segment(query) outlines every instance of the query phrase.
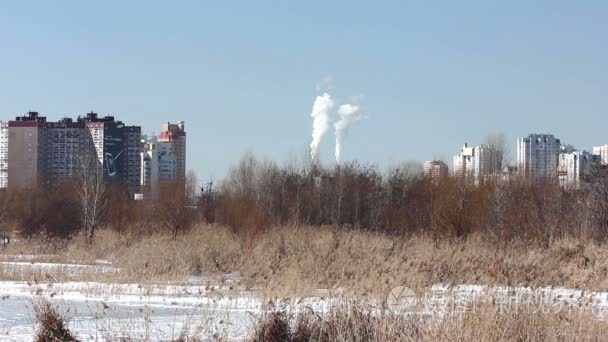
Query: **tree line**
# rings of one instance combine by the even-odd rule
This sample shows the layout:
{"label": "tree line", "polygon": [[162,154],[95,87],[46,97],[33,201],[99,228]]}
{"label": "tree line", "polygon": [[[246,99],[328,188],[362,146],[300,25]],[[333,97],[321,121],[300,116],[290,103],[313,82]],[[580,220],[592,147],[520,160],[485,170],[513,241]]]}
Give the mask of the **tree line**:
{"label": "tree line", "polygon": [[373,165],[353,162],[331,167],[305,162],[290,162],[280,165],[270,160],[261,160],[247,153],[219,184],[205,184],[195,198],[193,189],[195,180],[189,176],[185,182],[170,182],[161,184],[158,201],[137,201],[130,199],[125,187],[118,185],[99,185],[92,175],[77,177],[70,181],[17,192],[0,191],[0,229],[27,235],[45,233],[53,236],[68,237],[83,234],[89,241],[94,238],[95,230],[102,227],[126,234],[144,234],[149,232],[164,231],[175,236],[198,222],[228,226],[247,237],[253,237],[269,228],[290,225],[322,226],[329,225],[347,229],[369,230],[394,235],[424,234],[438,238],[462,238],[476,232],[501,241],[520,239],[548,243],[555,238],[572,235],[604,240],[608,237],[608,169],[596,168],[579,189],[562,189],[556,181],[549,180],[540,184],[530,184],[523,179],[491,180],[477,185],[465,178],[452,176],[439,179],[425,178],[418,163],[404,163],[384,171]]}
{"label": "tree line", "polygon": [[421,165],[414,163],[404,163],[384,171],[373,165],[352,162],[338,166],[327,167],[308,163],[290,163],[280,166],[273,161],[256,159],[252,154],[246,154],[230,172],[226,179],[216,187],[203,187],[199,207],[202,219],[208,222],[228,225],[237,230],[257,231],[269,226],[294,225],[331,225],[349,229],[363,229],[398,235],[423,233],[436,237],[463,237],[475,232],[481,232],[502,240],[518,238],[547,242],[554,238],[570,235],[585,236],[601,240],[608,238],[608,169],[599,167],[594,170],[578,189],[562,189],[555,178],[538,184],[530,184],[521,178],[488,180],[477,186],[469,179],[457,176],[432,179],[424,177]]}
{"label": "tree line", "polygon": [[93,174],[88,174],[86,178],[77,176],[70,180],[42,185],[34,189],[27,189],[15,191],[0,191],[0,236],[20,235],[25,236],[44,234],[50,237],[65,238],[81,236],[91,243],[97,230],[102,228],[111,229],[127,235],[135,235],[161,231],[165,231],[174,236],[190,227],[197,219],[196,209],[190,205],[186,196],[184,182],[161,182],[158,200],[134,200],[124,184],[105,184]]}

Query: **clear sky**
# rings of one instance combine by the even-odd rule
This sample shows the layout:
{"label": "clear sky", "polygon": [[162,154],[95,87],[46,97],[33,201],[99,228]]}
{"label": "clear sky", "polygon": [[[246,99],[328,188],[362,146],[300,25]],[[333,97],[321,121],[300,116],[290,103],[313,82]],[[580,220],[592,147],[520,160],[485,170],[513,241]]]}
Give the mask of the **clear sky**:
{"label": "clear sky", "polygon": [[[51,119],[94,111],[114,115],[129,124],[141,124],[146,132],[158,132],[163,122],[185,120],[188,134],[188,167],[196,170],[202,179],[223,177],[227,169],[247,151],[279,161],[303,155],[311,141],[312,121],[310,115],[318,81],[331,76],[335,90],[332,94],[338,104],[361,95],[367,118],[353,125],[344,144],[343,157],[383,165],[401,160],[422,160],[439,157],[449,161],[463,143],[478,144],[487,133],[504,132],[514,148],[517,137],[533,132],[548,132],[581,149],[608,142],[608,1],[324,1],[50,1],[0,0],[0,121],[35,109]],[[321,145],[320,156],[327,163],[333,160],[334,136],[330,131]]]}

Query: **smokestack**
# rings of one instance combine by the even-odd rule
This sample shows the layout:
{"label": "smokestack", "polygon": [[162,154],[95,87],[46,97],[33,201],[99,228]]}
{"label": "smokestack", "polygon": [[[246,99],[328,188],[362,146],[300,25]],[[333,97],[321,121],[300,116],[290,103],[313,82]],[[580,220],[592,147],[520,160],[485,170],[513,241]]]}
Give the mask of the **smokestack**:
{"label": "smokestack", "polygon": [[343,104],[338,108],[339,121],[334,124],[336,140],[335,153],[336,162],[339,166],[341,163],[341,158],[343,143],[345,137],[348,131],[348,129],[353,123],[362,119],[363,117],[360,111],[360,105]]}
{"label": "smokestack", "polygon": [[329,115],[334,103],[330,96],[327,92],[322,95],[316,97],[313,107],[311,115],[313,119],[312,141],[310,145],[311,151],[311,159],[313,163],[316,163],[318,158],[318,153],[320,144],[323,137],[329,128]]}

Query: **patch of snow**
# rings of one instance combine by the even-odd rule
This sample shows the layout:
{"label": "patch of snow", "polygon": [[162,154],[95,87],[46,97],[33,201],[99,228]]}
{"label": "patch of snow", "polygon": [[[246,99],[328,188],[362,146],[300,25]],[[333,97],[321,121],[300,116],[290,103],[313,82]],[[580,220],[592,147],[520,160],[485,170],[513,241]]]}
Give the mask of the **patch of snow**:
{"label": "patch of snow", "polygon": [[111,273],[118,272],[120,269],[111,266],[93,265],[57,263],[37,262],[13,261],[0,261],[0,267],[4,272],[9,273],[16,274],[40,271],[51,272],[57,271],[58,272],[63,272],[68,275],[78,275],[84,273]]}
{"label": "patch of snow", "polygon": [[55,257],[55,255],[37,254],[39,255],[21,254],[0,254],[0,259],[7,260],[23,260],[28,261],[38,259],[47,259]]}
{"label": "patch of snow", "polygon": [[112,262],[107,260],[101,259],[97,259],[96,261],[95,259],[95,264],[102,265],[112,265]]}
{"label": "patch of snow", "polygon": [[83,340],[95,340],[125,335],[137,338],[148,338],[155,340],[175,338],[185,329],[198,329],[205,333],[216,333],[233,338],[238,338],[244,335],[255,313],[260,313],[261,302],[246,294],[240,294],[233,298],[215,295],[213,291],[202,286],[143,286],[136,284],[112,284],[77,282],[28,284],[24,282],[0,282],[0,336],[1,340],[16,341],[31,340],[34,332],[33,304],[37,298],[45,298],[58,307],[60,312],[65,312],[69,320],[69,328]]}
{"label": "patch of snow", "polygon": [[[68,317],[70,329],[83,341],[97,341],[121,336],[139,339],[164,340],[178,337],[183,330],[202,333],[204,338],[216,334],[231,339],[242,339],[258,316],[266,310],[284,310],[292,314],[302,310],[311,310],[319,314],[326,312],[334,305],[348,303],[348,299],[341,299],[339,290],[321,291],[320,295],[311,297],[264,300],[253,292],[237,291],[222,295],[223,286],[185,285],[167,285],[113,284],[90,282],[41,283],[29,284],[25,282],[3,281],[0,285],[0,340],[13,341],[31,340],[34,333],[33,303],[39,298],[46,298]],[[500,305],[523,305],[527,303],[542,303],[553,309],[586,308],[603,320],[608,310],[608,292],[597,292],[560,288],[497,287],[470,285],[451,286],[439,284],[431,287],[426,293],[416,296],[413,306],[411,298],[395,298],[389,307],[393,312],[403,314],[421,314],[439,318],[450,309],[465,312],[477,303],[491,301]],[[383,309],[381,304],[370,302],[375,313]]]}

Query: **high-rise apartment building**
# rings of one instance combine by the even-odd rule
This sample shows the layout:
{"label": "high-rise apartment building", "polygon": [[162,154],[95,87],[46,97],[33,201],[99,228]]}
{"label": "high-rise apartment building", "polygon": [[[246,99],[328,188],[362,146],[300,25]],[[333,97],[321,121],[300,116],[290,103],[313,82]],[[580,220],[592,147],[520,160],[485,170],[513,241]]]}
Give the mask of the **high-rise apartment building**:
{"label": "high-rise apartment building", "polygon": [[459,175],[465,177],[469,177],[477,184],[484,181],[490,176],[500,173],[501,169],[501,164],[500,155],[496,148],[492,146],[484,145],[470,147],[465,143],[459,154],[455,155],[454,158],[453,171],[455,175]]}
{"label": "high-rise apartment building", "polygon": [[443,161],[439,160],[433,160],[431,161],[425,161],[424,164],[424,169],[423,167],[425,177],[428,177],[434,180],[437,180],[448,176],[448,167]]}
{"label": "high-rise apartment building", "polygon": [[127,185],[130,194],[139,193],[141,170],[140,162],[141,138],[141,128],[137,126],[127,126],[110,116],[99,118],[96,113],[90,113],[74,121],[68,117],[56,122],[48,122],[36,112],[31,112],[8,123],[9,136],[8,159],[8,187],[16,189],[32,188],[42,184],[51,184],[68,180],[78,174],[80,167],[97,168],[106,183],[118,183]]}
{"label": "high-rise apartment building", "polygon": [[608,144],[606,145],[593,147],[593,154],[599,156],[601,160],[602,165],[608,165]]}
{"label": "high-rise apartment building", "polygon": [[127,126],[121,121],[116,121],[114,117],[110,116],[100,117],[95,113],[88,113],[83,120],[86,124],[89,142],[87,148],[94,150],[96,158],[102,170],[104,181],[111,184],[126,184],[130,194],[135,194],[141,191],[141,126]]}
{"label": "high-rise apartment building", "polygon": [[40,152],[43,157],[42,170],[42,181],[49,183],[54,183],[68,180],[74,177],[79,171],[82,156],[86,153],[87,134],[84,122],[80,121],[75,122],[69,118],[64,118],[57,122],[45,122],[43,126],[39,128],[39,133],[43,133],[44,139],[42,144],[40,144]]}
{"label": "high-rise apartment building", "polygon": [[171,143],[165,142],[158,142],[156,146],[157,146],[158,163],[159,171],[159,180],[164,183],[173,182],[178,181],[178,174],[177,157],[172,147]]}
{"label": "high-rise apartment building", "polygon": [[557,176],[558,158],[560,151],[561,141],[550,134],[531,134],[526,137],[518,138],[517,145],[517,155],[518,169],[521,175],[531,182],[535,183],[550,180],[555,180]]}
{"label": "high-rise apartment building", "polygon": [[46,118],[42,117],[36,112],[30,112],[25,115],[18,117],[13,121],[9,121],[8,168],[8,189],[31,189],[36,187],[42,179],[44,155],[42,146],[45,140],[44,132],[44,125],[46,122]]}
{"label": "high-rise apartment building", "polygon": [[158,154],[157,145],[157,138],[154,137],[150,139],[144,138],[142,141],[143,149],[141,153],[141,185],[144,198],[155,200],[158,199],[159,193],[159,173],[160,169],[159,164],[160,159]]}
{"label": "high-rise apartment building", "polygon": [[557,173],[560,186],[568,188],[576,188],[580,187],[581,181],[584,176],[587,175],[594,164],[599,163],[599,157],[585,151],[570,150],[566,148],[559,155],[558,169]]}
{"label": "high-rise apartment building", "polygon": [[8,185],[8,122],[0,121],[0,189],[6,189]]}
{"label": "high-rise apartment building", "polygon": [[175,191],[174,184],[180,184],[185,185],[186,155],[186,134],[183,121],[176,124],[168,123],[163,125],[161,133],[158,137],[147,138],[142,141],[143,150],[140,156],[141,164],[141,184],[144,194],[144,198],[155,200],[158,199],[161,191],[161,186],[166,185],[171,187],[171,191]]}
{"label": "high-rise apartment building", "polygon": [[176,124],[167,123],[163,125],[162,130],[157,140],[157,147],[160,160],[159,164],[160,168],[159,177],[161,182],[166,181],[174,181],[185,182],[186,170],[186,135],[184,123],[180,121]]}

